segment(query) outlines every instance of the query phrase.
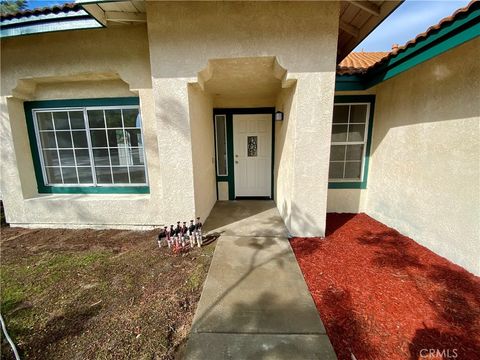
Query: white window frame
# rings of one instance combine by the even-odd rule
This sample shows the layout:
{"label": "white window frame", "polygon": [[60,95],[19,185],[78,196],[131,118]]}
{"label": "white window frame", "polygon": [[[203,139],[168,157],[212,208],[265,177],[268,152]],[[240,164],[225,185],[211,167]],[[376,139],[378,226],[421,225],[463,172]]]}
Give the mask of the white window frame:
{"label": "white window frame", "polygon": [[[333,183],[334,182],[356,182],[360,183],[363,182],[365,169],[365,160],[367,148],[368,141],[371,103],[369,102],[351,102],[347,103],[334,103],[334,107],[337,106],[349,106],[348,117],[348,123],[334,123],[332,118],[332,125],[331,136],[332,134],[334,125],[347,125],[347,140],[348,138],[349,125],[362,124],[364,123],[350,123],[351,105],[367,105],[365,128],[364,137],[364,141],[351,141],[337,142],[331,141],[331,146],[336,145],[363,145],[363,149],[361,161],[361,170],[360,179],[348,178],[331,178],[329,177],[328,181]],[[329,167],[331,162],[343,163],[350,162],[358,162],[356,161],[346,161],[346,155],[347,151],[345,151],[344,157],[343,161],[339,160],[331,161],[329,158]],[[345,167],[344,165],[343,174],[345,177]]]}
{"label": "white window frame", "polygon": [[[216,154],[215,152],[216,160],[216,172],[217,176],[228,176],[228,148],[227,127],[227,119],[226,115],[222,114],[216,114],[214,118],[215,124],[214,122],[215,130],[215,146]],[[217,117],[222,117],[225,125],[224,128],[225,144],[226,156],[226,160],[225,167],[226,171],[225,174],[219,174],[219,162],[218,164],[219,158],[218,154],[217,127]]]}
{"label": "white window frame", "polygon": [[[37,144],[37,150],[40,161],[44,184],[50,187],[81,187],[85,188],[102,187],[141,187],[149,185],[147,161],[145,150],[145,138],[143,128],[143,121],[139,105],[122,105],[118,106],[79,106],[65,107],[43,108],[36,108],[32,109],[32,114],[33,122]],[[112,175],[112,183],[98,183],[95,168],[91,138],[90,128],[88,118],[87,111],[92,110],[120,110],[123,109],[138,109],[140,122],[140,131],[142,138],[142,151],[144,162],[143,166],[145,173],[145,183],[115,183]],[[82,111],[85,128],[83,129],[86,133],[89,156],[93,182],[89,183],[64,184],[62,168],[59,151],[58,143],[55,135],[56,146],[62,183],[49,183],[46,169],[47,167],[44,160],[44,155],[40,135],[40,131],[37,117],[37,113],[67,112],[71,134],[72,131],[69,112],[73,111]],[[67,150],[73,150],[75,165],[74,167],[77,173],[78,180],[78,174],[76,162],[75,148],[72,137],[72,148],[64,148]],[[122,120],[122,129],[139,129],[137,128],[125,127],[123,116],[123,112],[121,112]],[[109,153],[110,171],[113,172],[111,163],[110,150]],[[126,165],[128,168],[133,167],[139,167],[142,165]],[[56,132],[55,127],[55,123],[52,118],[53,127],[53,131]],[[105,130],[110,129],[121,129],[119,128],[109,128],[105,127]],[[130,179],[130,171],[128,170],[129,181]],[[110,145],[104,149],[110,149]],[[104,122],[105,120],[105,114],[104,112]]]}

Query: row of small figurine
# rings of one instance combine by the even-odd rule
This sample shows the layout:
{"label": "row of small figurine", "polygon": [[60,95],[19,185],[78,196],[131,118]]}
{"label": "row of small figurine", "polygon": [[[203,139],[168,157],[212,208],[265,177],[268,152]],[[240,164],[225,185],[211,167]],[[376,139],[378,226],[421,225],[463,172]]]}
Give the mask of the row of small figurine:
{"label": "row of small figurine", "polygon": [[158,236],[158,243],[159,247],[162,247],[162,242],[164,239],[169,249],[170,247],[175,253],[184,249],[189,245],[191,249],[195,246],[202,247],[202,224],[200,221],[200,217],[197,217],[195,224],[193,219],[188,227],[184,221],[182,227],[179,220],[177,223],[177,227],[174,229],[174,225],[170,225],[169,230],[166,225]]}

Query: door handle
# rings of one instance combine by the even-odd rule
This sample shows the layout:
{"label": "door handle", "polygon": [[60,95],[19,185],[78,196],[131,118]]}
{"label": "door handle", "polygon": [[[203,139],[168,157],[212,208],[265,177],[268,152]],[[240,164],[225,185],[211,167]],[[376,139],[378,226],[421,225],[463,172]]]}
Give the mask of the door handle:
{"label": "door handle", "polygon": [[240,162],[236,161],[235,160],[235,164],[238,164]]}

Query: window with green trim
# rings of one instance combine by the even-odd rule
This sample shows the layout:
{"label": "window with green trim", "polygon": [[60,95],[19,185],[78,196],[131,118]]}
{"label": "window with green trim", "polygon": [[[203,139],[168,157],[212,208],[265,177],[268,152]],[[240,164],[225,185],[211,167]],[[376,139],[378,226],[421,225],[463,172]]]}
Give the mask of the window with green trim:
{"label": "window with green trim", "polygon": [[125,187],[144,186],[148,184],[140,113],[138,104],[126,106],[99,106],[39,108],[32,108],[32,117],[44,185],[50,187]]}
{"label": "window with green trim", "polygon": [[370,107],[370,103],[335,103],[333,113],[329,176],[329,181],[342,182],[361,182],[363,178],[364,165],[368,138]]}

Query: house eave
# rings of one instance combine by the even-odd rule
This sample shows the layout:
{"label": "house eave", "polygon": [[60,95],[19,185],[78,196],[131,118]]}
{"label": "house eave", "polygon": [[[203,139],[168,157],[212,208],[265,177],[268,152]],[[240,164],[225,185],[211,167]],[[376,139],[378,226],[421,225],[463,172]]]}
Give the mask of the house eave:
{"label": "house eave", "polygon": [[452,21],[431,32],[421,39],[419,39],[398,53],[388,57],[370,68],[366,72],[357,74],[337,74],[335,90],[340,91],[365,90],[402,73],[420,64],[478,37],[480,33],[480,1],[472,4],[467,12],[460,14]]}
{"label": "house eave", "polygon": [[57,13],[43,14],[2,20],[0,27],[0,37],[5,38],[59,31],[89,29],[100,28],[104,26],[84,10],[82,10]]}

